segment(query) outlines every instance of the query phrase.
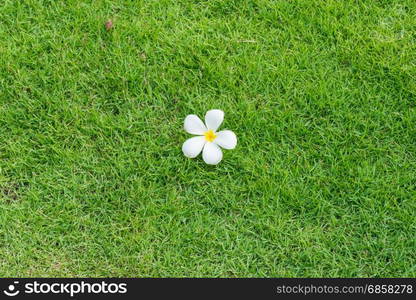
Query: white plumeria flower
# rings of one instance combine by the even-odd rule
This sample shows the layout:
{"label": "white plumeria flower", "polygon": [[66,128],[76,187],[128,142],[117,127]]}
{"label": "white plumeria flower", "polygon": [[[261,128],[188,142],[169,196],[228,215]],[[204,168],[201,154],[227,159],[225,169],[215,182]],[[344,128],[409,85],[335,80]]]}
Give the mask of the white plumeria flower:
{"label": "white plumeria flower", "polygon": [[183,154],[190,158],[194,158],[199,155],[202,150],[203,152],[203,159],[207,164],[214,165],[218,164],[222,159],[223,155],[220,147],[227,149],[234,149],[237,144],[237,138],[233,131],[227,130],[216,132],[223,121],[224,117],[224,113],[222,110],[214,109],[208,111],[205,116],[205,125],[197,115],[189,115],[185,118],[184,125],[184,130],[191,134],[198,135],[185,141],[182,147]]}

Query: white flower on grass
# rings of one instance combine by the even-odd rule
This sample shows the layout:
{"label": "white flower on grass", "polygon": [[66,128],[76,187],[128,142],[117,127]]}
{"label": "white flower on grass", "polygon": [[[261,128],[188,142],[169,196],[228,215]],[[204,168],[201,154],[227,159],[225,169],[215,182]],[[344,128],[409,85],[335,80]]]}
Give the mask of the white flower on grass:
{"label": "white flower on grass", "polygon": [[182,147],[183,154],[190,158],[194,158],[199,155],[201,151],[203,152],[202,156],[205,163],[212,165],[218,164],[221,160],[223,156],[221,148],[228,149],[234,149],[237,144],[237,138],[233,131],[227,130],[217,132],[217,130],[223,121],[224,117],[224,112],[218,109],[214,109],[207,112],[205,116],[205,125],[197,115],[189,115],[185,118],[184,125],[184,130],[191,134],[198,135],[185,141]]}

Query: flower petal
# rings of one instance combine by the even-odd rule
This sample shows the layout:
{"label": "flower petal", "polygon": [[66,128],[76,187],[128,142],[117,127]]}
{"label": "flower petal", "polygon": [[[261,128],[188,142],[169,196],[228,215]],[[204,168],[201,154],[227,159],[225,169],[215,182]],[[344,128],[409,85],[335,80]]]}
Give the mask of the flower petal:
{"label": "flower petal", "polygon": [[183,143],[182,150],[185,156],[190,158],[194,158],[199,155],[199,154],[202,150],[206,141],[205,142],[205,137],[201,136],[198,136],[190,138]]}
{"label": "flower petal", "polygon": [[184,124],[184,128],[187,132],[191,134],[202,135],[207,131],[207,128],[206,127],[199,117],[195,115],[188,115],[185,119]]}
{"label": "flower petal", "polygon": [[236,147],[237,143],[237,138],[234,132],[233,132],[229,130],[225,130],[223,131],[217,132],[216,135],[217,136],[213,143],[215,143],[221,147],[227,149],[233,149]]}
{"label": "flower petal", "polygon": [[222,152],[219,146],[214,143],[208,142],[207,142],[204,147],[203,152],[203,159],[207,164],[214,165],[218,164],[221,160],[223,156]]}
{"label": "flower petal", "polygon": [[219,127],[223,121],[224,117],[224,112],[221,110],[217,109],[213,109],[208,111],[205,116],[205,123],[207,127],[207,129],[210,129],[214,131],[215,132]]}

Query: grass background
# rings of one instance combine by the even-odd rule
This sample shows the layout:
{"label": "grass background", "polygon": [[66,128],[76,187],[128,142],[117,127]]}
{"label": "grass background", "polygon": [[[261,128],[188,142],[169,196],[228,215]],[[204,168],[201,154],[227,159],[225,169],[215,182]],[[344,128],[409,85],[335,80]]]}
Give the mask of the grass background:
{"label": "grass background", "polygon": [[[175,1],[166,0],[130,1],[94,1],[0,0],[0,276],[184,276],[261,277],[416,276],[416,159],[416,2],[412,0],[358,1],[310,0],[288,1],[245,0]],[[225,151],[223,161],[216,167],[206,166],[200,158],[192,160],[183,157],[180,146],[188,136],[182,128],[186,114],[195,113],[202,116],[212,107],[226,111],[223,127],[235,131],[240,141],[235,151]],[[107,32],[103,26],[107,19],[113,19],[114,28]]]}

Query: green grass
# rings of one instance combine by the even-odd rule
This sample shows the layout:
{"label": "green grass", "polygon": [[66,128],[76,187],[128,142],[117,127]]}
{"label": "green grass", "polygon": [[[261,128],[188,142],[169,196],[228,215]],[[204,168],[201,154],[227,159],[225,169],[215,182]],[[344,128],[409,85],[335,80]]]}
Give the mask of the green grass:
{"label": "green grass", "polygon": [[[347,0],[311,1],[224,0],[188,1],[93,1],[1,0],[0,9],[0,276],[182,276],[263,277],[416,276],[416,2],[412,0],[358,1]],[[226,111],[223,127],[235,131],[240,141],[235,150],[225,151],[223,161],[216,167],[205,165],[201,158],[187,160],[181,152],[182,143],[190,136],[183,131],[183,120],[188,113],[202,116],[212,107]],[[108,18],[114,21],[114,28],[107,32],[103,25]]]}

